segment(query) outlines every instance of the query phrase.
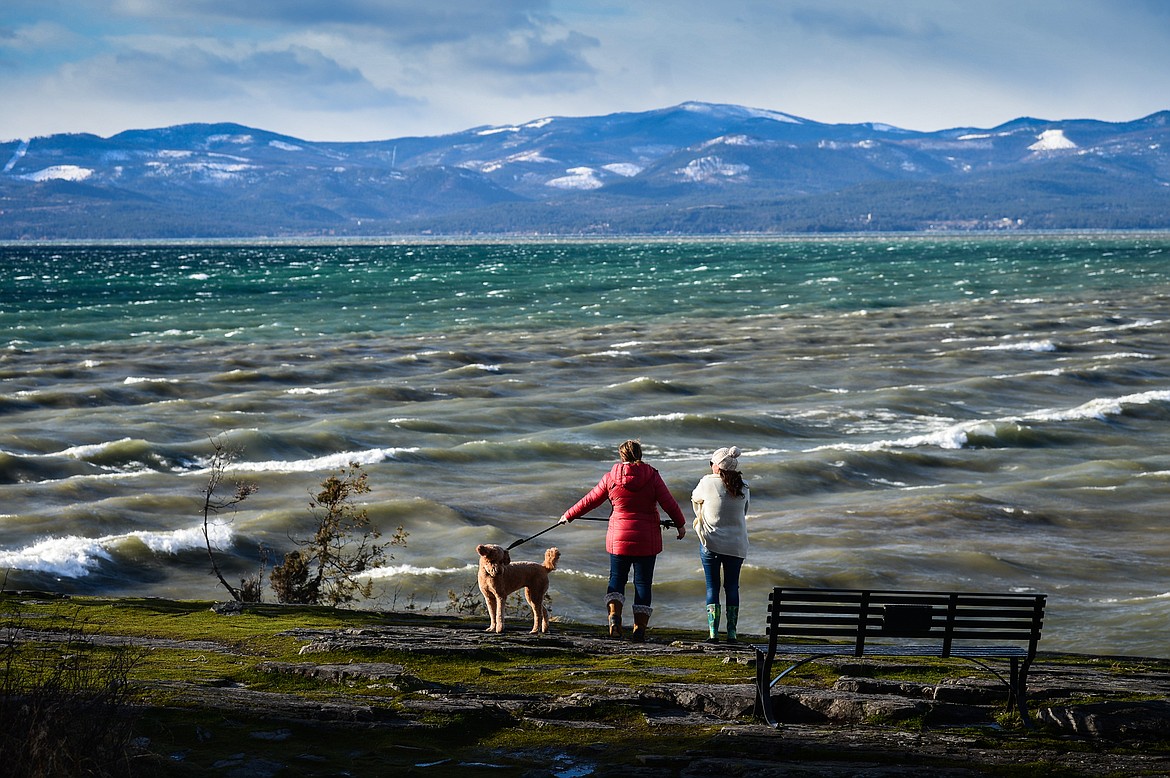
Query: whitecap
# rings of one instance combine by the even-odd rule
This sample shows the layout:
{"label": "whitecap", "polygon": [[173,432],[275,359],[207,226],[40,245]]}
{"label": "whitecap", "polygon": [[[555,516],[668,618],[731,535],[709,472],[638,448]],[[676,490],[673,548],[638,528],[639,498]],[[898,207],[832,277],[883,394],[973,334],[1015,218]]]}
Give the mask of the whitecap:
{"label": "whitecap", "polygon": [[[20,549],[0,552],[0,568],[47,573],[63,577],[78,578],[87,576],[103,561],[111,561],[113,548],[128,541],[139,541],[153,552],[171,555],[206,544],[201,525],[173,531],[141,531],[95,538],[87,538],[73,535],[47,538]],[[218,521],[209,523],[208,532],[212,545],[218,547],[229,544],[234,534],[229,523]]]}
{"label": "whitecap", "polygon": [[0,568],[49,573],[60,576],[76,578],[85,576],[103,560],[108,560],[110,555],[103,545],[101,539],[91,539],[74,536],[45,539],[25,548],[9,551],[0,551]]}
{"label": "whitecap", "polygon": [[[281,461],[277,460],[258,462],[234,462],[231,467],[232,471],[255,472],[310,472],[342,469],[353,463],[361,465],[376,464],[395,457],[399,454],[417,451],[417,448],[378,448],[362,451],[342,452],[304,460]],[[193,474],[198,475],[208,472],[203,470]]]}
{"label": "whitecap", "polygon": [[1100,359],[1107,360],[1140,359],[1156,359],[1154,355],[1141,352],[1118,352],[1120,353],[1107,354],[1100,357]]}
{"label": "whitecap", "polygon": [[1170,592],[1145,596],[1138,596],[1127,598],[1105,598],[1099,601],[1104,604],[1138,604],[1157,600],[1170,599]]}
{"label": "whitecap", "polygon": [[861,444],[839,443],[808,449],[806,453],[827,450],[847,450],[867,452],[901,448],[936,447],[944,449],[961,449],[967,444],[969,433],[975,425],[969,424],[959,424],[937,431],[898,439],[877,441]]}
{"label": "whitecap", "polygon": [[1053,352],[1058,350],[1058,346],[1053,341],[1052,340],[1026,341],[1012,342],[988,346],[975,347],[970,350],[974,351],[1012,351],[1035,352]]}
{"label": "whitecap", "polygon": [[660,381],[649,376],[639,376],[627,381],[607,385],[607,388],[616,388],[644,383],[648,384],[669,383],[669,381]]}
{"label": "whitecap", "polygon": [[962,422],[922,434],[889,440],[882,440],[865,443],[837,443],[808,449],[805,453],[828,450],[846,450],[866,452],[903,448],[934,447],[945,449],[960,449],[968,445],[969,435],[976,434],[982,437],[998,437],[997,424],[1031,421],[1054,422],[1094,419],[1105,420],[1110,416],[1122,413],[1125,405],[1140,405],[1170,401],[1170,391],[1160,390],[1127,395],[1119,398],[1098,398],[1071,409],[1041,411],[1017,417],[1007,417],[996,420],[979,420]]}
{"label": "whitecap", "polygon": [[1048,370],[1032,371],[1010,374],[997,374],[992,377],[998,380],[1008,380],[1022,378],[1028,378],[1041,376],[1048,377],[1057,377],[1063,375],[1066,371],[1059,368],[1054,368]]}
{"label": "whitecap", "polygon": [[133,442],[132,438],[127,437],[115,441],[105,442],[96,444],[82,445],[71,447],[50,456],[62,456],[82,460],[86,460],[91,457],[102,453],[110,447]]}
{"label": "whitecap", "polygon": [[[372,579],[387,579],[402,576],[425,576],[464,575],[479,568],[477,563],[469,563],[458,567],[417,566],[409,564],[389,565],[371,569],[363,573],[363,576]],[[564,577],[570,576],[601,580],[606,579],[606,575],[564,567],[557,567],[556,575]]]}
{"label": "whitecap", "polygon": [[1157,390],[1112,398],[1098,398],[1071,409],[1041,411],[1022,417],[1029,420],[1052,421],[1072,421],[1088,419],[1106,420],[1110,416],[1122,414],[1125,405],[1147,405],[1152,403],[1170,401],[1170,391]]}
{"label": "whitecap", "polygon": [[179,383],[178,379],[164,378],[154,377],[156,378],[132,376],[125,378],[123,383],[126,385],[133,385],[147,383],[172,384]]}
{"label": "whitecap", "polygon": [[1122,324],[1110,325],[1099,325],[1088,328],[1087,332],[1105,332],[1122,331],[1132,329],[1137,329],[1154,327],[1163,324],[1162,320],[1141,319],[1137,321]]}
{"label": "whitecap", "polygon": [[208,539],[204,538],[202,525],[167,532],[149,531],[138,531],[126,536],[140,541],[155,553],[175,554],[193,548],[204,546],[209,538],[213,547],[218,549],[230,544],[234,533],[229,523],[221,520],[208,523]]}
{"label": "whitecap", "polygon": [[683,421],[686,417],[685,413],[672,413],[655,415],[630,417],[627,421],[639,422],[640,421]]}
{"label": "whitecap", "polygon": [[379,579],[410,575],[417,576],[456,574],[463,574],[470,570],[476,570],[478,565],[473,562],[459,567],[443,568],[432,566],[422,567],[406,564],[384,566],[371,569],[363,573],[363,576],[373,579]]}
{"label": "whitecap", "polygon": [[608,575],[601,574],[567,567],[558,566],[555,574],[559,577],[571,576],[597,580],[608,580]]}
{"label": "whitecap", "polygon": [[319,389],[311,387],[301,387],[287,390],[287,394],[294,395],[325,395],[335,393],[339,390],[333,389]]}

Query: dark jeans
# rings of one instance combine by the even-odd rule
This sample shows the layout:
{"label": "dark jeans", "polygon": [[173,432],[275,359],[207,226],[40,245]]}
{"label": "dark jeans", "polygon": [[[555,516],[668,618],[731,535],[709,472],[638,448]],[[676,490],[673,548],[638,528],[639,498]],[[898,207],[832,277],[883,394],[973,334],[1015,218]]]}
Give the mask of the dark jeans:
{"label": "dark jeans", "polygon": [[631,567],[634,575],[634,604],[650,607],[652,598],[652,587],[654,568],[656,556],[627,556],[610,554],[610,576],[607,592],[615,592],[624,594]]}
{"label": "dark jeans", "polygon": [[726,597],[726,605],[738,607],[739,603],[739,584],[741,567],[744,562],[743,558],[713,553],[708,550],[704,545],[700,544],[700,557],[706,578],[706,604],[718,604],[722,573],[722,582]]}

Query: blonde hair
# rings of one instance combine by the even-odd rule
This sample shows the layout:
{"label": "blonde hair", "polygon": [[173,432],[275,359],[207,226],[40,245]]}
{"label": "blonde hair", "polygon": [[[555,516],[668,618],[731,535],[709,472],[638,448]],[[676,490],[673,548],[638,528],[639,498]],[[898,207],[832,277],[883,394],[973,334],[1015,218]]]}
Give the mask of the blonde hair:
{"label": "blonde hair", "polygon": [[642,449],[639,441],[635,440],[627,440],[618,447],[619,454],[623,462],[631,463],[640,462],[642,458]]}

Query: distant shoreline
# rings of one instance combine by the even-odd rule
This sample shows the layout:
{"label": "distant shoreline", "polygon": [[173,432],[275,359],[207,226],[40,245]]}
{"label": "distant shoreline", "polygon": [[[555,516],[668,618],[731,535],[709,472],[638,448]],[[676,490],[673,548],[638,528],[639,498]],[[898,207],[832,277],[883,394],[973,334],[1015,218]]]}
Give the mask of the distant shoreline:
{"label": "distant shoreline", "polygon": [[325,236],[146,238],[44,239],[0,239],[0,247],[55,246],[92,246],[181,247],[186,246],[243,247],[337,246],[456,245],[650,243],[654,244],[751,243],[828,243],[843,241],[999,239],[1006,240],[1110,237],[1128,239],[1153,238],[1170,238],[1170,229],[1145,229],[1103,230],[1081,229],[1055,230],[969,230],[809,233],[680,234],[676,235],[636,234],[595,235],[569,234],[431,235]]}

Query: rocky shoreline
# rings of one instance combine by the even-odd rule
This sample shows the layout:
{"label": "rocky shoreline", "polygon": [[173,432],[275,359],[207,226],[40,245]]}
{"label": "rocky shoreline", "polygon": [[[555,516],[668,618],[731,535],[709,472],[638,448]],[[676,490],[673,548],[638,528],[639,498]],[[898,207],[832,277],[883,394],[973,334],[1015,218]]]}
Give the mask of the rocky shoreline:
{"label": "rocky shoreline", "polygon": [[[523,633],[485,634],[477,623],[444,620],[432,625],[416,619],[407,624],[345,630],[299,629],[292,634],[303,643],[300,662],[262,662],[259,671],[341,684],[381,685],[414,693],[390,710],[356,698],[336,698],[325,704],[288,695],[195,683],[170,683],[173,702],[223,714],[244,713],[271,723],[309,723],[316,727],[358,727],[415,731],[425,740],[432,715],[455,716],[484,727],[563,727],[586,731],[615,727],[593,712],[618,707],[637,711],[651,730],[668,734],[684,727],[705,728],[710,736],[683,753],[655,747],[664,740],[650,736],[635,758],[611,764],[603,752],[549,755],[546,748],[457,756],[413,765],[419,774],[466,773],[469,766],[531,776],[636,775],[966,776],[973,775],[1170,775],[1170,668],[1165,661],[1045,655],[1033,667],[1029,686],[1037,729],[1033,732],[996,723],[1005,703],[1002,685],[980,672],[934,684],[870,679],[867,660],[830,660],[839,679],[828,688],[778,685],[774,700],[783,725],[775,731],[753,717],[754,687],[751,683],[709,684],[675,681],[666,658],[695,654],[713,662],[751,665],[755,657],[750,648],[654,637],[642,644],[611,640],[590,630],[563,624],[549,637]],[[620,654],[642,661],[653,681],[637,687],[611,683],[604,673],[566,667],[561,693],[529,693],[518,683],[513,694],[485,693],[421,681],[397,663],[328,660],[324,657],[393,653],[451,658],[475,657],[485,650],[524,657],[535,666],[555,663],[568,652],[603,656]],[[252,764],[245,757],[228,772],[235,778],[277,776],[276,764]]]}
{"label": "rocky shoreline", "polygon": [[[646,643],[610,640],[596,625],[557,624],[550,635],[485,633],[480,619],[388,614],[384,623],[356,628],[300,627],[278,633],[301,646],[294,659],[287,651],[277,660],[243,641],[165,639],[93,634],[94,643],[190,656],[191,671],[140,682],[148,733],[139,744],[155,757],[152,774],[210,774],[233,778],[278,778],[282,776],[402,775],[645,776],[1020,776],[1170,776],[1170,660],[1045,654],[1033,665],[1029,684],[1034,730],[1005,715],[1005,689],[994,677],[974,666],[924,682],[921,665],[848,658],[822,660],[828,672],[787,679],[774,689],[774,704],[783,724],[775,731],[754,717],[754,652],[746,645],[706,644],[693,633],[652,629]],[[64,638],[57,632],[25,628],[9,634],[12,640],[35,643]],[[246,667],[252,682],[232,680],[213,668],[224,662]],[[219,608],[224,625],[248,608]],[[705,672],[720,680],[701,682]]]}

